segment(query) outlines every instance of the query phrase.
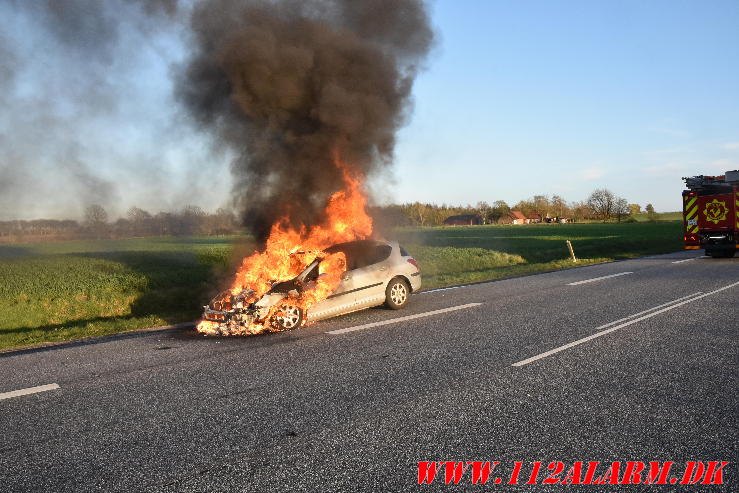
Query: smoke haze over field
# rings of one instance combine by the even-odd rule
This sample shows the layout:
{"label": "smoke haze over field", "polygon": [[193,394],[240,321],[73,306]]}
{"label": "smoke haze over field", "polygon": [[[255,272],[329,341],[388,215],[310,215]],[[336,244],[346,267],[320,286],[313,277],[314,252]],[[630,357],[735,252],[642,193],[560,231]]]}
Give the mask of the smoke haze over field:
{"label": "smoke haze over field", "polygon": [[198,123],[239,156],[231,163],[235,181],[234,191],[246,224],[261,238],[280,216],[286,215],[296,224],[316,224],[330,194],[342,188],[342,174],[334,163],[335,156],[366,177],[389,165],[393,158],[396,130],[405,120],[413,80],[430,47],[433,37],[425,7],[420,0],[365,0],[357,3],[344,0],[288,0],[277,2],[266,0],[210,0],[197,3],[192,15],[195,49],[178,81],[178,94]]}
{"label": "smoke haze over field", "polygon": [[[96,202],[103,205],[115,216],[134,204],[154,211],[181,208],[197,195],[197,170],[213,160],[205,140],[182,125],[172,97],[170,66],[182,57],[181,31],[186,13],[178,12],[176,0],[119,0],[11,1],[0,1],[3,29],[0,39],[0,220],[38,218],[79,218],[85,206]],[[199,204],[211,210],[227,202],[205,192]]]}

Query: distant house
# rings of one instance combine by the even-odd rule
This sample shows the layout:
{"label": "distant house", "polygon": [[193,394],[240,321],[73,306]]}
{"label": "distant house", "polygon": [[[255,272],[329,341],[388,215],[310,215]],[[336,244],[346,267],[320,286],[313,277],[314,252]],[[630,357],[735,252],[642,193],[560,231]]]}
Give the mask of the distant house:
{"label": "distant house", "polygon": [[507,215],[503,216],[499,222],[506,224],[527,224],[528,222],[527,218],[522,212],[517,210],[512,210],[514,211],[509,211]]}
{"label": "distant house", "polygon": [[465,215],[457,215],[448,217],[444,221],[445,226],[472,225],[479,225],[483,224],[482,218],[478,215],[470,214]]}

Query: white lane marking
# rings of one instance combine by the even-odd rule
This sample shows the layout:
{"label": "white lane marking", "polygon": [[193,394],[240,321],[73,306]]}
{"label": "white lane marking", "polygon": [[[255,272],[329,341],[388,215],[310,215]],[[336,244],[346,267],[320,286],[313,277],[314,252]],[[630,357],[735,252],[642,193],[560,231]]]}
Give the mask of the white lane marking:
{"label": "white lane marking", "polygon": [[439,288],[426,291],[422,291],[414,294],[426,294],[431,293],[448,290],[458,289],[465,286],[452,286],[454,287]]}
{"label": "white lane marking", "polygon": [[483,303],[468,303],[470,304],[461,305],[448,308],[431,311],[418,314],[401,317],[383,321],[376,322],[345,328],[328,331],[326,332],[327,334],[338,335],[374,327],[382,326],[435,315],[460,310],[475,307],[480,305]]}
{"label": "white lane marking", "polygon": [[607,328],[617,324],[631,319],[653,311],[661,308],[702,294],[702,292],[697,292],[692,294],[664,303],[642,311],[617,320],[611,322],[595,328],[594,330],[598,330]]}
{"label": "white lane marking", "polygon": [[611,275],[603,276],[595,278],[569,283],[567,285],[573,286],[597,281],[610,278],[626,275],[631,274],[633,274],[633,272],[623,272],[614,274]]}
{"label": "white lane marking", "polygon": [[57,383],[50,384],[32,387],[19,390],[2,393],[0,393],[0,400],[17,397],[25,395],[58,389],[60,388]]}
{"label": "white lane marking", "polygon": [[671,262],[671,263],[676,264],[680,263],[687,262],[699,259],[704,258],[703,256],[699,257],[695,257],[681,260]]}
{"label": "white lane marking", "polygon": [[[684,301],[679,301],[685,298],[680,298],[669,303],[667,307],[655,311],[651,311],[660,306],[645,311],[650,313],[621,324],[596,333],[586,337],[545,352],[515,363],[511,366],[519,367],[576,346],[633,324],[681,306],[739,285],[739,281],[713,291],[693,297]],[[607,327],[612,324],[607,324],[597,328]],[[619,320],[612,323],[621,322]],[[624,320],[631,317],[627,317]]]}

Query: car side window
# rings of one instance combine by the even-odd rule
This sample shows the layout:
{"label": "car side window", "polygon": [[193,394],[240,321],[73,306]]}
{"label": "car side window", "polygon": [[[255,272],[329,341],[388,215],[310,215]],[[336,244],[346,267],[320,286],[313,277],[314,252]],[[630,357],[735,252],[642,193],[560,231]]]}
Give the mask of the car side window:
{"label": "car side window", "polygon": [[356,268],[357,256],[357,250],[350,245],[342,245],[338,247],[332,247],[326,250],[327,253],[344,253],[346,261],[345,270],[347,271],[352,270]]}
{"label": "car side window", "polygon": [[355,268],[360,268],[372,265],[384,261],[390,256],[393,248],[388,245],[374,245],[368,248],[363,249],[362,253],[357,260]]}
{"label": "car side window", "polygon": [[374,250],[374,257],[372,263],[378,263],[383,261],[389,258],[392,252],[392,247],[388,245],[377,245]]}

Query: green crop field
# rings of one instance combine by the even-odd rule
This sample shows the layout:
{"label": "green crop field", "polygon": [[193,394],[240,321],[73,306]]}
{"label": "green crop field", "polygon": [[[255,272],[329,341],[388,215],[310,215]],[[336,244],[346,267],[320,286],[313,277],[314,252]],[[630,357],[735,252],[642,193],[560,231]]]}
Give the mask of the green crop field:
{"label": "green crop field", "polygon": [[546,224],[503,226],[473,226],[463,227],[411,228],[397,230],[395,235],[421,262],[424,274],[423,281],[425,287],[437,287],[453,284],[478,281],[572,267],[565,241],[570,240],[581,265],[678,250],[682,247],[682,227],[680,222],[659,222],[655,223],[632,223]]}
{"label": "green crop field", "polygon": [[[656,221],[682,221],[682,211],[677,211],[675,212],[668,212],[656,213],[655,216]],[[650,220],[649,214],[645,213],[641,213],[630,216],[639,222],[646,222]]]}
{"label": "green crop field", "polygon": [[[0,348],[4,348],[108,334],[195,319],[213,294],[227,284],[237,260],[254,248],[253,242],[237,237],[187,237],[183,238],[155,238],[0,245]],[[681,226],[679,222],[650,223],[451,227],[447,228],[401,228],[390,235],[401,241],[421,264],[425,288],[505,277],[575,266],[568,258],[565,240],[571,240],[581,265],[648,254],[672,251],[681,249]]]}

